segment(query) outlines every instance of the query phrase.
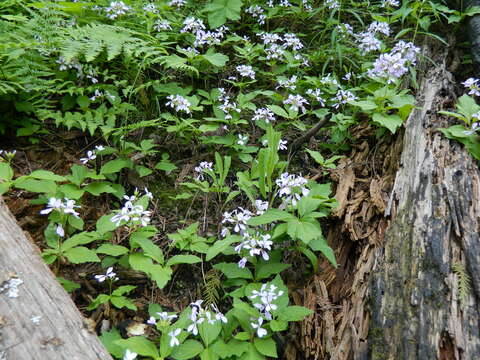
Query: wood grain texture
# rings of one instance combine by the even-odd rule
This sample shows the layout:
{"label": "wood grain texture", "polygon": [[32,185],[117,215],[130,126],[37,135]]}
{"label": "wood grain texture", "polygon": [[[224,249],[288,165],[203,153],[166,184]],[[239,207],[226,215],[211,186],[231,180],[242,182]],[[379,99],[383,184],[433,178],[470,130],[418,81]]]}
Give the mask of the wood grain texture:
{"label": "wood grain texture", "polygon": [[[68,294],[58,282],[53,274],[41,258],[37,247],[29,241],[0,197],[0,286],[13,277],[17,277],[24,282],[18,288],[18,297],[9,297],[6,290],[0,293],[0,360],[110,360],[112,359],[96,335],[88,331],[83,318]],[[41,317],[37,325],[31,318],[37,316]]]}
{"label": "wood grain texture", "polygon": [[[426,52],[435,55],[436,66],[429,69],[422,83],[417,100],[418,107],[413,111],[406,124],[401,162],[386,214],[392,216],[391,225],[385,235],[385,246],[377,251],[371,291],[372,300],[372,322],[369,334],[370,359],[400,359],[443,360],[480,359],[480,240],[478,231],[480,212],[480,173],[474,160],[461,145],[444,137],[437,128],[452,126],[451,120],[437,112],[449,108],[455,103],[452,87],[453,79],[446,69],[447,49],[441,50]],[[459,277],[455,269],[459,264],[466,269],[473,287],[461,302],[459,291]]]}

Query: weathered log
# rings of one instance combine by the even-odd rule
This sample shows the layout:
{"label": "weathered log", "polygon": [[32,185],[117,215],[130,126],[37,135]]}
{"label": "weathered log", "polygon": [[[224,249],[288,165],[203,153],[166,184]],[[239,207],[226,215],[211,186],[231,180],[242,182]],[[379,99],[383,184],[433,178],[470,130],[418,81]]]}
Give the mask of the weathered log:
{"label": "weathered log", "polygon": [[0,197],[0,360],[108,360],[112,359],[97,337],[95,333],[89,330],[84,319],[67,293],[57,281],[54,275],[42,260],[35,245],[29,241]]}
{"label": "weathered log", "polygon": [[[391,224],[385,235],[384,246],[377,250],[371,290],[372,306],[372,317],[369,335],[370,359],[480,359],[480,239],[478,234],[480,210],[480,175],[477,164],[462,146],[445,138],[437,129],[453,124],[451,120],[437,113],[446,105],[453,107],[452,75],[446,70],[446,50],[440,55],[437,49],[436,68],[431,66],[421,84],[417,99],[418,108],[413,111],[406,124],[401,162],[386,214],[391,216]],[[459,286],[466,276],[470,277],[473,289],[469,291]]]}

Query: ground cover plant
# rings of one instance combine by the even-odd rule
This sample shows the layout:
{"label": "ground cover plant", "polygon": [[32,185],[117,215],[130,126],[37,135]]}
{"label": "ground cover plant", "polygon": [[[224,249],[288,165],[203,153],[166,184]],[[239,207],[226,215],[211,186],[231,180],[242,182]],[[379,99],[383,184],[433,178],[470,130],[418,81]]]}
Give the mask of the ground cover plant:
{"label": "ground cover plant", "polygon": [[[96,292],[82,310],[105,320],[120,312],[138,320],[136,327],[103,329],[100,337],[112,355],[119,359],[262,359],[282,356],[279,341],[291,322],[302,321],[312,310],[293,304],[289,294],[288,279],[294,261],[303,261],[305,277],[318,270],[318,257],[324,257],[336,267],[335,255],[321,231],[336,205],[328,175],[354,142],[351,129],[360,124],[373,127],[377,138],[395,135],[414,107],[412,92],[416,87],[416,65],[422,55],[414,41],[420,37],[440,38],[429,31],[440,20],[456,24],[476,11],[461,12],[432,1],[339,1],[287,0],[253,1],[231,0],[195,1],[31,1],[7,0],[0,4],[1,57],[0,102],[6,121],[0,123],[0,132],[22,137],[34,145],[59,130],[80,131],[88,145],[63,173],[40,169],[18,176],[15,172],[16,153],[7,149],[0,151],[0,194],[21,190],[39,194],[31,202],[48,221],[44,229],[43,257],[68,291],[75,292],[83,285],[62,276],[67,268],[89,269],[87,281]],[[457,117],[468,124],[444,130],[445,135],[464,141],[478,153],[476,138],[478,105],[468,96],[460,98]],[[136,301],[153,289],[184,292],[191,286],[190,303],[178,308]],[[316,164],[322,171],[312,176],[304,163]],[[83,209],[98,206],[97,217],[86,216]],[[147,281],[137,284],[130,276],[137,273]],[[471,79],[465,85],[476,91],[478,80]]]}

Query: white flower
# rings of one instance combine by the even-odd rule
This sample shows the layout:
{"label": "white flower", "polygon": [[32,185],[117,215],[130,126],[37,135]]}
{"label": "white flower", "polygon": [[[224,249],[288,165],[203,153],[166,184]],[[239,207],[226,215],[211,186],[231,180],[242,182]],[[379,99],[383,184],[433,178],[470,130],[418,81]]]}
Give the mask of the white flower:
{"label": "white flower", "polygon": [[237,72],[243,77],[248,77],[254,80],[255,78],[255,72],[252,67],[253,66],[247,65],[240,65],[236,67]]}
{"label": "white flower", "polygon": [[258,5],[254,5],[256,6],[251,6],[245,10],[245,12],[251,14],[253,18],[257,18],[258,24],[262,25],[265,24],[266,16],[264,13],[264,9]]}
{"label": "white flower", "polygon": [[65,232],[61,224],[57,224],[56,228],[55,229],[56,234],[60,237],[64,237],[65,236]]}
{"label": "white flower", "polygon": [[100,152],[101,151],[105,150],[105,147],[102,145],[97,145],[96,147],[95,145],[95,150]]}
{"label": "white flower", "polygon": [[[230,212],[225,212],[223,215],[222,224],[228,223],[233,225],[233,232],[243,234],[246,230],[246,224],[249,219],[253,216],[252,212],[241,207],[240,207]],[[227,233],[222,231],[222,234]]]}
{"label": "white flower", "polygon": [[157,312],[157,315],[164,321],[170,321],[178,317],[174,314],[170,315],[166,312]]}
{"label": "white flower", "polygon": [[336,0],[325,0],[325,5],[329,7],[329,9],[335,10],[340,8],[340,5],[338,1]]}
{"label": "white flower", "polygon": [[89,163],[88,162],[88,161],[96,159],[96,154],[92,151],[87,151],[87,156],[84,158],[80,158],[80,162],[83,164]]}
{"label": "white flower", "polygon": [[304,186],[307,184],[307,180],[301,176],[297,176],[286,172],[286,173],[281,174],[280,178],[276,179],[276,184],[279,188],[277,193],[280,198],[283,198],[283,207],[290,204],[295,206],[298,200],[300,200],[302,196],[306,196],[309,194],[309,190]]}
{"label": "white flower", "polygon": [[244,268],[248,260],[246,257],[243,257],[238,263],[238,267],[240,268]]}
{"label": "white flower", "polygon": [[258,309],[264,315],[267,320],[271,320],[272,317],[270,311],[277,310],[278,306],[272,302],[276,301],[276,300],[285,293],[282,290],[276,291],[277,287],[271,283],[267,289],[267,284],[263,284],[259,292],[254,290],[249,298],[254,299],[259,298],[261,303],[253,303],[254,307]]}
{"label": "white flower", "polygon": [[205,178],[204,174],[208,172],[209,172],[213,171],[212,166],[213,168],[213,163],[211,162],[204,162],[206,161],[199,163],[199,166],[195,167],[194,170],[197,174],[196,179],[199,180],[203,181]]}
{"label": "white flower", "polygon": [[387,22],[381,22],[373,21],[369,26],[367,31],[374,32],[374,33],[378,32],[382,33],[387,36],[391,35],[390,34],[390,28]]}
{"label": "white flower", "polygon": [[276,89],[282,88],[282,87],[286,88],[290,90],[295,90],[296,88],[297,77],[298,76],[294,75],[289,79],[280,79],[278,80],[278,84],[276,87]]}
{"label": "white flower", "polygon": [[[202,323],[205,319],[202,317],[197,317],[196,313],[192,312],[192,316],[191,316],[190,320],[192,321],[192,324],[187,327],[187,331],[192,333],[194,336],[198,335],[198,328],[197,326]],[[194,313],[195,315],[194,317],[193,315]]]}
{"label": "white flower", "polygon": [[303,45],[300,40],[295,34],[291,33],[286,33],[283,38],[283,47],[288,48],[292,48],[292,50],[296,51],[302,49]]}
{"label": "white flower", "polygon": [[468,78],[466,81],[462,82],[462,86],[463,84],[465,88],[469,89],[468,95],[471,95],[480,96],[480,90],[479,83],[480,79],[472,78]]}
{"label": "white flower", "polygon": [[325,101],[321,96],[321,90],[318,88],[314,89],[308,89],[306,93],[320,103],[320,106],[325,106]]}
{"label": "white flower", "polygon": [[149,13],[156,14],[159,12],[157,8],[156,9],[156,5],[152,3],[147,3],[143,8],[144,11]]}
{"label": "white flower", "polygon": [[205,30],[205,26],[202,20],[201,19],[197,19],[193,17],[188,17],[184,22],[183,24],[185,25],[184,28],[179,32],[183,33],[191,31],[189,32],[195,33],[200,30]]}
{"label": "white flower", "polygon": [[165,20],[157,20],[153,26],[153,29],[160,32],[160,31],[165,30],[172,30],[172,28],[169,21]]}
{"label": "white flower", "polygon": [[109,4],[111,5],[105,9],[108,18],[113,19],[114,19],[121,15],[125,15],[131,8],[128,6],[122,1],[113,1]]}
{"label": "white flower", "polygon": [[278,147],[278,150],[287,150],[287,141],[282,139],[280,139]]}
{"label": "white flower", "polygon": [[138,354],[129,350],[130,349],[127,349],[124,355],[123,360],[132,360],[136,359],[136,358]]}
{"label": "white flower", "polygon": [[399,1],[397,0],[382,0],[382,7],[386,7],[388,6],[395,7],[399,6]]}
{"label": "white flower", "polygon": [[267,335],[267,330],[261,327],[261,326],[263,323],[263,319],[264,318],[260,317],[256,320],[258,321],[255,323],[252,322],[251,325],[253,329],[256,329],[258,338],[261,338],[266,335]]}
{"label": "white flower", "polygon": [[337,102],[332,106],[337,109],[340,105],[345,104],[352,101],[355,101],[357,98],[353,93],[347,90],[344,90],[340,89],[332,100],[333,100]]}
{"label": "white flower", "polygon": [[166,104],[168,106],[175,109],[175,111],[183,111],[187,113],[191,112],[190,108],[191,104],[187,99],[182,96],[177,94],[178,95],[171,95],[166,98],[169,100]]}
{"label": "white flower", "polygon": [[228,322],[228,319],[223,315],[225,314],[221,313],[215,304],[211,304],[211,306],[213,309],[215,313],[215,316],[216,320],[220,320],[221,322],[226,323]]}
{"label": "white flower", "polygon": [[48,214],[54,210],[60,210],[63,208],[63,204],[61,199],[57,199],[53,197],[49,199],[46,209],[40,211],[40,214],[44,215]]}
{"label": "white flower", "polygon": [[178,339],[177,340],[177,336],[179,336],[181,332],[181,330],[182,329],[178,328],[173,331],[169,332],[168,334],[170,337],[170,347],[174,347],[179,345],[180,343]]}
{"label": "white flower", "polygon": [[264,201],[260,199],[257,199],[255,202],[255,208],[257,209],[256,214],[257,215],[261,215],[267,210],[268,210],[269,205],[268,201]]}
{"label": "white flower", "polygon": [[114,272],[113,271],[113,267],[109,267],[106,272],[105,274],[97,275],[94,276],[95,279],[100,283],[101,283],[108,279],[112,279],[112,281],[114,281],[118,280],[118,277],[116,277],[116,273]]}
{"label": "white flower", "polygon": [[186,3],[188,1],[184,0],[172,0],[167,4],[170,6],[177,6],[175,7],[179,8],[183,7]]}
{"label": "white flower", "polygon": [[247,144],[249,137],[250,136],[246,135],[238,134],[238,138],[239,140],[237,142],[238,145],[245,146]]}
{"label": "white flower", "polygon": [[263,120],[267,123],[273,122],[275,121],[275,117],[273,112],[270,109],[266,108],[259,108],[257,109],[256,109],[253,117],[252,120],[256,121]]}
{"label": "white flower", "polygon": [[144,188],[145,196],[150,199],[153,200],[153,194],[147,189],[149,188]]}
{"label": "white flower", "polygon": [[305,104],[307,105],[309,104],[307,100],[300,95],[292,95],[290,94],[287,99],[282,102],[285,104],[287,104],[292,105],[288,108],[293,111],[297,111],[300,109],[304,114],[306,111]]}
{"label": "white flower", "polygon": [[375,33],[371,32],[363,32],[359,34],[358,33],[357,38],[357,39],[360,51],[361,50],[362,54],[365,54],[372,51],[380,50],[381,46],[381,41],[375,37]]}
{"label": "white flower", "polygon": [[146,322],[148,323],[146,324],[152,325],[156,325],[156,320],[152,315]]}

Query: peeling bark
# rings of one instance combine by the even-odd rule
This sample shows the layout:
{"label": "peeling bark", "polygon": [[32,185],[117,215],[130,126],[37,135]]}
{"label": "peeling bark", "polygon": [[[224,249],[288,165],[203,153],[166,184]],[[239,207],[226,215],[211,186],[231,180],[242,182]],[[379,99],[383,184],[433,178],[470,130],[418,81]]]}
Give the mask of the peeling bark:
{"label": "peeling bark", "polygon": [[[449,126],[448,119],[436,113],[449,102],[452,108],[452,76],[446,69],[447,49],[436,58],[437,66],[428,70],[418,92],[417,103],[418,108],[413,111],[406,124],[400,168],[397,174],[394,187],[385,214],[391,217],[390,225],[385,235],[384,247],[377,248],[371,289],[372,307],[372,316],[369,334],[369,350],[371,359],[480,359],[480,239],[478,234],[480,210],[480,175],[477,164],[462,146],[445,138],[436,129]],[[460,302],[459,283],[459,274],[454,271],[455,266],[467,268],[473,288]]]}
{"label": "peeling bark", "polygon": [[29,241],[0,197],[0,360],[108,360],[112,359],[97,337],[93,329],[91,330],[67,293],[57,281],[53,274],[41,258],[36,247]]}

